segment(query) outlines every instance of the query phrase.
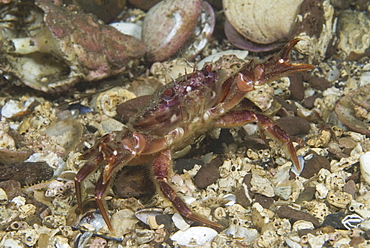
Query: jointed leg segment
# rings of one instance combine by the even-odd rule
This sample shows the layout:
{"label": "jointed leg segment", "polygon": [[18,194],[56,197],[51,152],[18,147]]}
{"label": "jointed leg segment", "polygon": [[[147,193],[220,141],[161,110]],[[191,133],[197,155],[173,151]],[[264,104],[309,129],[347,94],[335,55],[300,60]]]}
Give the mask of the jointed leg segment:
{"label": "jointed leg segment", "polygon": [[153,170],[155,178],[158,184],[161,191],[167,200],[171,201],[176,210],[182,215],[192,220],[208,225],[217,229],[223,228],[222,226],[205,218],[198,215],[194,213],[189,209],[185,203],[176,193],[168,183],[168,179],[170,172],[172,175],[171,160],[171,154],[170,150],[166,150],[161,152],[153,162]]}
{"label": "jointed leg segment", "polygon": [[217,121],[217,127],[235,127],[244,125],[250,123],[255,123],[259,126],[260,130],[267,134],[270,137],[277,142],[281,143],[288,153],[293,162],[295,169],[299,174],[302,170],[300,165],[293,145],[291,140],[286,132],[267,117],[263,115],[259,114],[255,114],[254,112],[247,110],[239,110],[230,112],[220,117]]}

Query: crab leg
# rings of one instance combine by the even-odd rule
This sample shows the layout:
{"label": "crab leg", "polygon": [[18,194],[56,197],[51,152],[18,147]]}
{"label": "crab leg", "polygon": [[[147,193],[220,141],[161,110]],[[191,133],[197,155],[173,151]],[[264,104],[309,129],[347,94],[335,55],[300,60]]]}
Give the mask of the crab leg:
{"label": "crab leg", "polygon": [[75,188],[78,207],[81,213],[83,212],[82,199],[82,181],[86,179],[88,175],[97,170],[99,164],[102,162],[103,158],[96,150],[93,154],[95,154],[97,158],[93,159],[90,159],[78,172],[75,177]]}
{"label": "crab leg", "polygon": [[167,199],[172,202],[175,209],[182,215],[194,221],[202,223],[218,229],[222,228],[222,226],[218,224],[196,214],[191,211],[187,206],[184,201],[180,198],[169,184],[168,179],[169,174],[173,174],[171,164],[171,154],[170,150],[163,150],[156,158],[153,163],[153,170],[155,178],[158,184],[161,191],[165,197]]}
{"label": "crab leg", "polygon": [[111,141],[113,139],[113,135],[106,135],[100,139],[93,148],[92,148],[86,153],[82,155],[82,159],[87,159],[88,161],[78,172],[75,177],[75,184],[76,196],[79,210],[83,213],[82,198],[82,193],[81,189],[82,185],[82,181],[86,179],[91,173],[97,170],[100,163],[104,160],[104,155],[100,152],[101,148],[100,147],[103,143]]}
{"label": "crab leg", "polygon": [[260,130],[264,131],[270,137],[277,142],[281,143],[290,156],[290,157],[293,162],[296,171],[299,173],[302,171],[297,155],[291,140],[286,132],[267,117],[263,115],[257,114],[251,111],[247,110],[239,110],[230,112],[218,118],[216,125],[218,127],[223,127],[227,128],[241,126],[250,123],[255,123],[259,126]]}

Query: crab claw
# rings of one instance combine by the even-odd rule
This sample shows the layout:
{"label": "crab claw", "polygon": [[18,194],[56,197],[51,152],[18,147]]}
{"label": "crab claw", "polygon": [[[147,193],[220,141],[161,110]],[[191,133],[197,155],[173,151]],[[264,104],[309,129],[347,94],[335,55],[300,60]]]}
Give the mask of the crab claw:
{"label": "crab claw", "polygon": [[291,64],[289,57],[290,53],[294,47],[301,39],[297,38],[286,44],[283,48],[278,54],[274,55],[262,63],[256,63],[254,60],[252,61],[240,71],[243,75],[245,79],[254,83],[254,85],[261,85],[266,83],[291,74],[304,71],[310,70],[315,68],[315,66],[310,64],[299,63]]}

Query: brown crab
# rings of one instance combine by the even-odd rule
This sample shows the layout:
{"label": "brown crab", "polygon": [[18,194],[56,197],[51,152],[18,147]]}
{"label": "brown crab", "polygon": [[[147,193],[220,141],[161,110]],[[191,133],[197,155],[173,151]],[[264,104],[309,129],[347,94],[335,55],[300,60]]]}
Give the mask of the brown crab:
{"label": "brown crab", "polygon": [[168,178],[173,173],[171,165],[171,152],[179,150],[194,142],[196,138],[209,129],[217,127],[234,127],[254,122],[271,137],[275,140],[283,144],[290,156],[297,171],[301,170],[294,147],[287,133],[266,117],[247,109],[243,109],[240,103],[247,92],[254,90],[254,86],[263,84],[286,75],[315,68],[308,64],[290,64],[289,53],[300,39],[294,39],[285,46],[280,53],[271,57],[263,63],[257,63],[253,61],[240,68],[238,72],[225,79],[222,69],[213,70],[212,66],[206,65],[203,69],[195,71],[168,84],[154,94],[145,107],[130,119],[125,130],[108,134],[103,137],[90,149],[82,157],[89,161],[80,169],[75,178],[78,207],[82,212],[82,199],[81,184],[84,179],[104,162],[101,174],[95,189],[95,200],[109,229],[114,230],[103,202],[103,197],[115,173],[124,166],[139,164],[153,160],[153,173],[156,181],[165,198],[172,202],[175,209],[182,215],[192,220],[220,229],[222,226],[192,212],[171,187]]}

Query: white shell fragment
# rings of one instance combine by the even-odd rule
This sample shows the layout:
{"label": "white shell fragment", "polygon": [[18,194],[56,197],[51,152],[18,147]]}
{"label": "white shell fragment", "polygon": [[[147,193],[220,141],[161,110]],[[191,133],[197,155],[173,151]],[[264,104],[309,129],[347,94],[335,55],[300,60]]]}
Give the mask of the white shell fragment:
{"label": "white shell fragment", "polygon": [[109,25],[113,27],[122,33],[128,35],[130,35],[136,38],[136,39],[141,40],[141,36],[142,30],[141,26],[138,25],[134,23],[118,22],[114,23],[110,23]]}
{"label": "white shell fragment", "polygon": [[135,212],[135,217],[147,225],[149,225],[149,218],[150,216],[154,217],[158,215],[163,214],[163,210],[158,208],[151,208],[149,209],[142,209]]}
{"label": "white shell fragment", "polygon": [[272,183],[266,178],[262,177],[259,175],[253,172],[251,182],[252,186],[251,191],[257,193],[261,194],[268,197],[274,197],[275,195],[274,189]]}
{"label": "white shell fragment", "polygon": [[228,194],[223,197],[226,201],[227,200],[229,201],[224,205],[227,206],[231,206],[235,204],[236,202],[236,196],[233,194]]}
{"label": "white shell fragment", "polygon": [[239,239],[243,239],[248,242],[252,242],[260,236],[257,230],[252,228],[249,228],[237,225],[230,225],[230,227],[229,228],[225,230],[225,234],[233,237]]}
{"label": "white shell fragment", "polygon": [[1,188],[0,189],[0,205],[4,205],[8,204],[8,197],[5,191]]}
{"label": "white shell fragment", "polygon": [[368,185],[369,183],[370,185],[370,152],[367,152],[361,156],[360,159],[360,168],[362,177]]}
{"label": "white shell fragment", "polygon": [[22,113],[22,112],[26,112],[27,110],[30,106],[35,100],[33,97],[31,97],[24,102],[23,102],[12,100],[12,99],[6,102],[6,104],[2,107],[1,111],[1,115],[6,118],[10,118],[18,115]]}
{"label": "white shell fragment", "polygon": [[177,228],[183,231],[189,228],[190,226],[183,218],[180,214],[176,213],[172,216],[172,220]]}
{"label": "white shell fragment", "polygon": [[192,227],[184,231],[179,231],[172,235],[170,238],[174,241],[181,245],[189,247],[195,247],[200,246],[212,241],[217,235],[217,233],[214,229],[206,227]]}

